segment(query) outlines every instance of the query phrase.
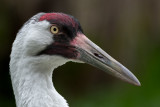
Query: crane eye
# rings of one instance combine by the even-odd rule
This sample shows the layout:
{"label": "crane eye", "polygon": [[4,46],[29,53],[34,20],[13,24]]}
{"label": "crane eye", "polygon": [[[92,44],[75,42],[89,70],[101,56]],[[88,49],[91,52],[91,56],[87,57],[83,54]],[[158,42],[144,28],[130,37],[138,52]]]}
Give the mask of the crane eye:
{"label": "crane eye", "polygon": [[52,25],[50,29],[51,33],[56,34],[60,31],[59,30],[57,26],[53,25]]}

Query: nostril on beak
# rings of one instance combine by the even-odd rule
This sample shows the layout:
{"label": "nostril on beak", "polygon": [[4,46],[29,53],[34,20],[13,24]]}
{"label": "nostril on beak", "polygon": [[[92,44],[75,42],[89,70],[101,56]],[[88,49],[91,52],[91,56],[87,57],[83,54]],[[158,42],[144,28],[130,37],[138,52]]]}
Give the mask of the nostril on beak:
{"label": "nostril on beak", "polygon": [[99,58],[103,58],[104,57],[96,53],[94,53],[95,56]]}

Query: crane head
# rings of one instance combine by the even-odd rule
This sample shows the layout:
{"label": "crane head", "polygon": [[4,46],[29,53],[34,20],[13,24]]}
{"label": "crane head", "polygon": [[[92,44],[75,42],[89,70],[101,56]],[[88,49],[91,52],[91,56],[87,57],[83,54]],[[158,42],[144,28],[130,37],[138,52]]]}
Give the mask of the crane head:
{"label": "crane head", "polygon": [[[125,81],[135,85],[140,85],[140,83],[136,77],[125,67],[109,55],[98,46],[86,37],[82,29],[80,24],[77,19],[76,19],[72,16],[62,13],[39,13],[33,17],[27,22],[25,24],[22,28],[18,34],[17,39],[20,39],[14,42],[14,44],[19,41],[23,38],[21,45],[25,48],[21,48],[21,46],[19,46],[24,56],[40,59],[47,59],[48,57],[49,61],[47,62],[47,61],[44,63],[56,63],[57,65],[56,66],[62,65],[64,63],[70,61],[80,62],[84,62],[96,67],[113,75]],[[56,61],[55,59],[56,56]]]}

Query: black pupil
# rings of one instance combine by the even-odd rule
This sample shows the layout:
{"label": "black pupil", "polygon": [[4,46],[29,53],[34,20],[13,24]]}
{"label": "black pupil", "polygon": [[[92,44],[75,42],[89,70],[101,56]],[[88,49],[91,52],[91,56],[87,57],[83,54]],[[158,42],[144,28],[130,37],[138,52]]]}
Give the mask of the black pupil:
{"label": "black pupil", "polygon": [[52,29],[55,31],[57,31],[57,28]]}

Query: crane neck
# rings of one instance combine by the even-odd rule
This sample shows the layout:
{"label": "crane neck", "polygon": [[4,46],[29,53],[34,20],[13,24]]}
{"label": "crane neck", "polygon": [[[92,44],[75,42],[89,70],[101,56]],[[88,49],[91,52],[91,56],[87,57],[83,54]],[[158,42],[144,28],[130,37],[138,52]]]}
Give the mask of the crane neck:
{"label": "crane neck", "polygon": [[16,100],[17,107],[68,107],[68,104],[67,104],[65,99],[58,93],[54,87],[52,80],[52,74],[54,69],[53,64],[43,63],[33,60],[24,59],[19,63],[13,64],[16,66],[12,66],[12,61],[11,64],[11,76],[13,88]]}

